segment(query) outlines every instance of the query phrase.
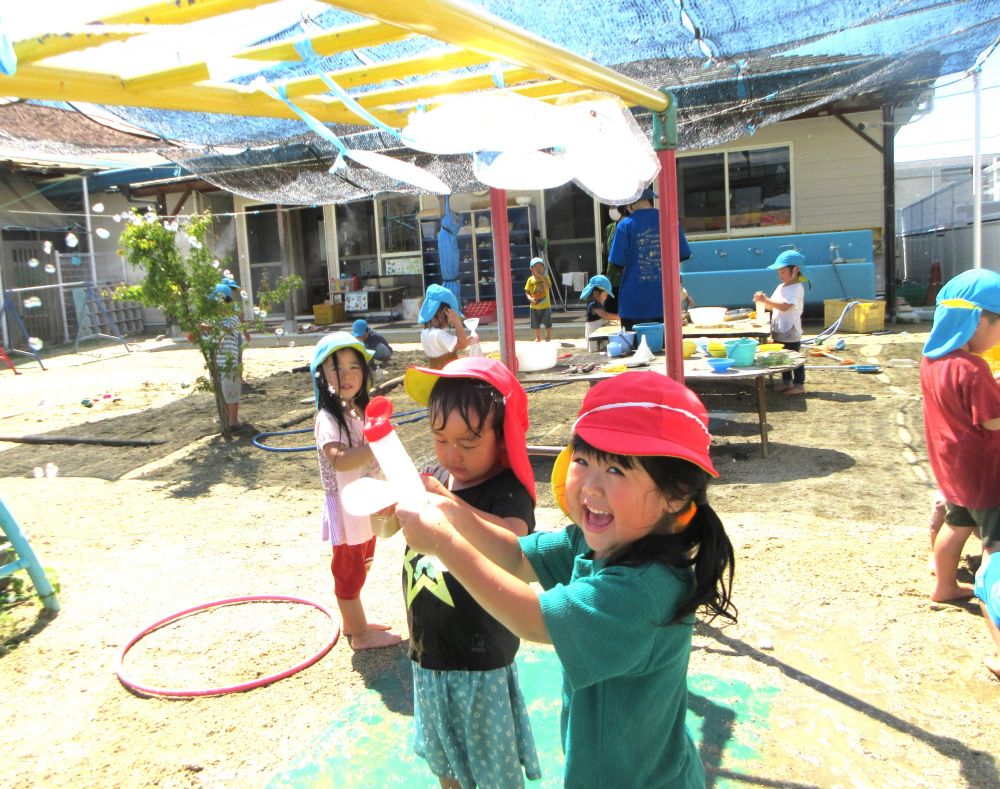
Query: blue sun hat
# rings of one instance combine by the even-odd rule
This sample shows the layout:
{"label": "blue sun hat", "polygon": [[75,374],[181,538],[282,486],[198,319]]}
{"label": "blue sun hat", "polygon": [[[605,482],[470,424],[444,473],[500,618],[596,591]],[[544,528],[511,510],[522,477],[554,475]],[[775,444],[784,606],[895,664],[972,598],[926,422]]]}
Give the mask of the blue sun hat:
{"label": "blue sun hat", "polygon": [[358,319],[353,322],[351,334],[356,338],[360,338],[366,335],[369,330],[369,325],[365,319]]}
{"label": "blue sun hat", "polygon": [[238,283],[231,277],[224,277],[221,284],[222,284],[234,289],[239,289]]}
{"label": "blue sun hat", "polygon": [[362,342],[347,332],[340,331],[328,334],[321,338],[317,343],[310,366],[312,376],[316,408],[319,409],[319,387],[317,377],[317,373],[325,360],[337,351],[344,348],[353,348],[359,352],[366,361],[370,361],[375,353],[366,349]]}
{"label": "blue sun hat", "polygon": [[428,287],[418,315],[418,322],[423,323],[429,322],[437,312],[442,304],[446,304],[458,314],[460,318],[464,318],[455,295],[449,289],[437,284],[433,284]]}
{"label": "blue sun hat", "polygon": [[785,250],[777,256],[774,262],[767,267],[770,270],[778,270],[785,267],[796,266],[801,269],[805,264],[805,257],[799,252],[795,250]]}
{"label": "blue sun hat", "polygon": [[613,296],[612,284],[607,276],[601,275],[596,275],[591,277],[584,289],[581,293],[579,297],[581,301],[586,301],[595,289],[600,289],[606,291],[609,295]]}
{"label": "blue sun hat", "polygon": [[767,267],[770,270],[777,270],[787,267],[798,267],[799,271],[798,282],[805,283],[809,283],[809,281],[802,273],[802,268],[806,262],[805,257],[798,250],[786,250],[777,256],[774,262]]}
{"label": "blue sun hat", "polygon": [[232,298],[232,292],[231,287],[223,283],[215,285],[212,292],[212,298],[217,301],[223,301],[228,298]]}
{"label": "blue sun hat", "polygon": [[1000,314],[1000,273],[985,269],[973,269],[962,272],[947,282],[937,294],[933,325],[923,349],[923,355],[929,358],[936,359],[964,346],[976,332],[983,309]]}

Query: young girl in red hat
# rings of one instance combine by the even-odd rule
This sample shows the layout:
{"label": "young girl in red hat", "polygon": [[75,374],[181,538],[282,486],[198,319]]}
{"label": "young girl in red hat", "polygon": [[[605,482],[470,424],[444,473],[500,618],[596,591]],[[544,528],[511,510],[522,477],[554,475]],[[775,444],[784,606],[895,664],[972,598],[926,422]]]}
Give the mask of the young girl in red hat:
{"label": "young girl in red hat", "polygon": [[[424,759],[443,787],[521,787],[526,778],[539,779],[540,771],[526,705],[520,689],[514,660],[520,639],[482,607],[441,563],[411,544],[404,557],[403,585],[410,637],[408,654],[413,662],[415,752]],[[441,466],[435,486],[441,506],[440,513],[464,531],[497,529],[513,540],[534,530],[535,480],[527,453],[527,396],[514,375],[498,361],[482,357],[466,357],[451,362],[441,369],[410,368],[403,379],[407,393],[419,403],[428,405],[436,456]]]}
{"label": "young girl in red hat", "polygon": [[[705,786],[699,754],[684,724],[687,707],[686,676],[697,609],[735,621],[736,612],[729,599],[735,555],[724,527],[707,500],[707,482],[718,475],[710,459],[707,411],[691,390],[656,372],[628,372],[595,386],[586,396],[573,429],[573,440],[557,459],[552,474],[555,498],[575,523],[562,531],[537,533],[518,539],[504,529],[471,528],[448,516],[448,500],[432,496],[419,512],[396,510],[411,547],[437,555],[478,602],[517,636],[553,645],[563,667],[562,737],[565,754],[565,786]],[[432,479],[427,489],[440,492]],[[528,585],[539,582],[542,593]]]}

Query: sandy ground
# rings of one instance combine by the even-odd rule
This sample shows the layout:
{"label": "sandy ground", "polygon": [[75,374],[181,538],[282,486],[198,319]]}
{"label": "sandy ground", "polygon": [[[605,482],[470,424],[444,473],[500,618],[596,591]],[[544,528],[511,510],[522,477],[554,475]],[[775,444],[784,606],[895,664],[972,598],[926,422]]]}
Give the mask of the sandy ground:
{"label": "sandy ground", "polygon": [[[168,614],[214,600],[253,594],[294,595],[333,605],[327,549],[319,540],[320,486],[314,452],[276,453],[256,449],[246,437],[227,445],[216,433],[211,400],[190,386],[200,372],[196,352],[149,339],[127,356],[117,346],[47,360],[48,372],[22,360],[20,377],[0,369],[0,436],[38,434],[163,440],[147,448],[0,443],[0,493],[60,586],[61,613],[51,618],[33,600],[0,611],[0,741],[6,786],[262,786],[326,729],[336,713],[400,659],[402,648],[354,654],[344,638],[322,660],[294,676],[251,692],[184,700],[150,698],[125,691],[114,673],[118,652],[133,634]],[[701,747],[711,781],[719,785],[886,787],[999,786],[995,734],[1000,686],[979,663],[992,644],[974,606],[930,603],[926,525],[932,487],[925,455],[916,368],[888,367],[878,376],[839,370],[810,373],[807,398],[769,397],[770,456],[760,457],[753,397],[722,386],[700,388],[713,414],[714,458],[723,475],[711,494],[737,549],[737,626],[700,625],[690,671],[719,680],[715,693],[697,703],[721,709],[737,695],[752,704],[753,714],[730,722],[755,744],[749,761],[706,737]],[[331,623],[314,608],[255,603],[188,618],[143,640],[128,654],[127,671],[140,684],[189,688],[235,684],[271,674],[308,658],[329,638]],[[240,414],[262,431],[308,428],[310,378],[290,369],[307,361],[314,338],[297,338],[297,346],[256,343],[246,355],[248,384]],[[381,544],[363,599],[370,614],[406,634],[399,580],[402,541],[399,535]],[[584,388],[578,384],[531,395],[532,444],[563,444]],[[855,360],[917,359],[927,326],[909,326],[882,336],[845,336]],[[431,456],[425,421],[400,428],[405,442],[418,459]],[[546,485],[541,483],[539,520],[547,528],[560,523]],[[274,438],[282,447],[312,443],[307,433]],[[416,407],[396,390],[397,411]],[[416,355],[402,352],[390,374]],[[547,480],[547,460],[536,466],[540,482]]]}

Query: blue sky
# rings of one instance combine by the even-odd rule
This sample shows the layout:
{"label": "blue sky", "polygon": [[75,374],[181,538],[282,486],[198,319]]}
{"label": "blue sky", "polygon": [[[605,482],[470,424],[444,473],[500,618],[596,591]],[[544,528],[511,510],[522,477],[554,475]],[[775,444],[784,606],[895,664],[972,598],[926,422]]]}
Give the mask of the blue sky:
{"label": "blue sky", "polygon": [[[895,137],[895,162],[904,162],[960,156],[971,157],[973,152],[974,112],[973,79],[957,74],[940,79],[936,85],[933,110],[922,118],[902,128]],[[994,51],[984,65],[980,78],[981,103],[981,152],[984,160],[1000,153],[1000,51]]]}

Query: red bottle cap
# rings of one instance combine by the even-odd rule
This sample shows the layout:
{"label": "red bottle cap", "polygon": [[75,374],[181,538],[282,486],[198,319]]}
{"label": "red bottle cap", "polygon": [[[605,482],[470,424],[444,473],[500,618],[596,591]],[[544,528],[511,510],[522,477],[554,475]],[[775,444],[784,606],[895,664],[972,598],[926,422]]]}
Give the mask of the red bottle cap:
{"label": "red bottle cap", "polygon": [[387,398],[382,396],[376,396],[368,404],[365,411],[366,418],[363,432],[367,442],[373,442],[384,438],[394,430],[390,420],[393,410],[392,402]]}

